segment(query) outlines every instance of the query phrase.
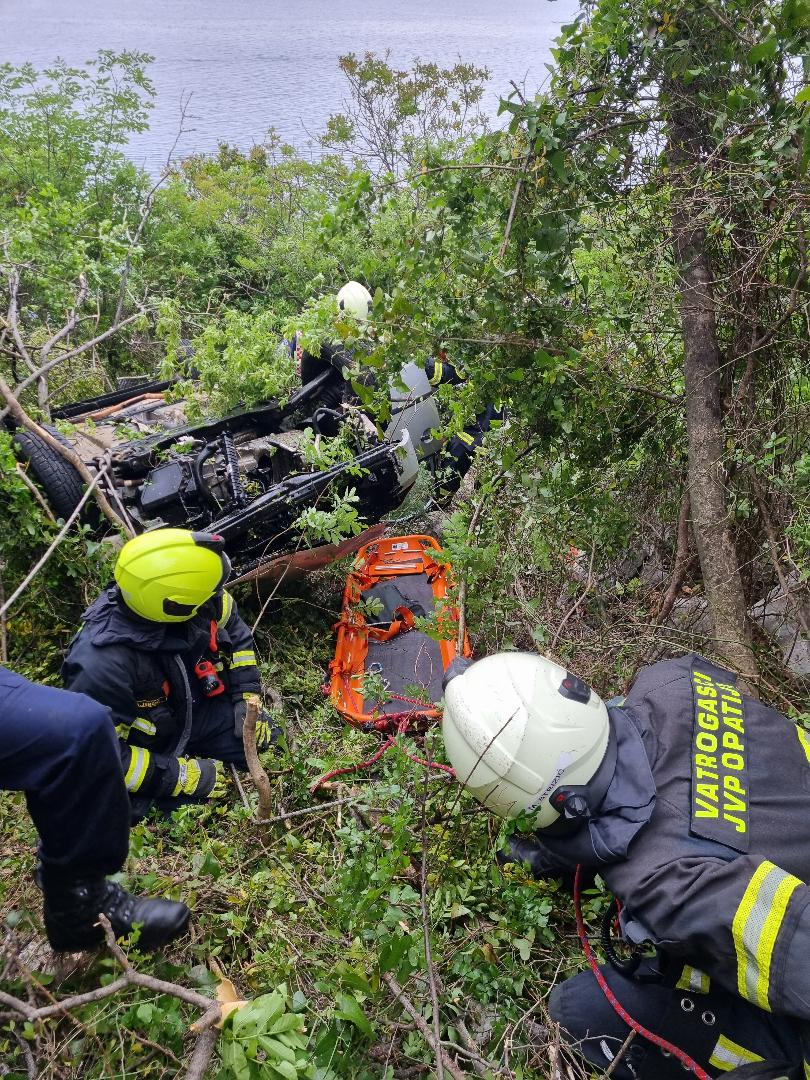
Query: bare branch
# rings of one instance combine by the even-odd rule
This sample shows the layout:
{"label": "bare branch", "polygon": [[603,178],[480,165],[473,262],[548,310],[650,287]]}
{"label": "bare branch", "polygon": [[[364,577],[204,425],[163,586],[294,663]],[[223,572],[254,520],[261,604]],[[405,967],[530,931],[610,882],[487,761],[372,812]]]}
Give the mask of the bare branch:
{"label": "bare branch", "polygon": [[466,1080],[465,1074],[453,1061],[447,1052],[440,1044],[436,1045],[435,1036],[421,1014],[391,973],[385,973],[382,978],[391,992],[410,1016],[420,1033],[434,1052],[437,1058],[441,1057],[443,1068],[456,1080]]}
{"label": "bare branch", "polygon": [[9,273],[9,290],[10,296],[7,320],[8,326],[11,331],[18,353],[32,372],[36,371],[36,366],[33,362],[29,353],[22,339],[19,327],[18,295],[20,280],[19,271],[15,268]]}
{"label": "bare branch", "polygon": [[46,564],[58,546],[64,538],[81,512],[97,484],[106,473],[106,469],[102,469],[91,481],[78,504],[46,551],[12,594],[0,607],[0,617],[4,617],[6,613],[23,593],[30,583]]}
{"label": "bare branch", "polygon": [[78,312],[88,296],[88,288],[86,276],[83,272],[79,277],[79,286],[74,307],[70,312],[65,325],[50,338],[40,350],[39,359],[40,369],[47,364],[49,354],[54,347],[70,335],[79,321]]}
{"label": "bare branch", "polygon": [[425,799],[423,799],[421,810],[421,851],[420,874],[420,905],[426,966],[432,1006],[436,1073],[438,1080],[444,1080],[444,1074],[441,1032],[441,1021],[435,970],[431,947],[429,915],[427,897],[427,832],[425,810]]}
{"label": "bare branch", "polygon": [[208,1027],[198,1035],[190,1062],[185,1075],[185,1080],[203,1080],[217,1044],[219,1037],[219,1030],[215,1027]]}
{"label": "bare branch", "polygon": [[56,522],[56,518],[39,490],[33,482],[29,479],[25,470],[21,464],[17,461],[15,470],[20,480],[28,489],[39,504],[46,515],[54,524]]}
{"label": "bare branch", "polygon": [[566,613],[560,623],[555,633],[549,646],[550,650],[554,649],[567,622],[575,613],[582,604],[592,589],[594,581],[593,576],[593,568],[596,544],[593,542],[590,556],[586,583],[582,592],[575,602]]}
{"label": "bare branch", "polygon": [[[41,367],[35,370],[15,387],[12,396],[16,398],[34,382],[57,365],[84,353],[112,336],[127,325],[140,318],[145,314],[145,308],[141,307],[139,311],[116,323],[100,334],[76,347],[50,360]],[[4,419],[12,410],[10,403],[0,413],[0,420]]]}
{"label": "bare branch", "polygon": [[667,592],[660,605],[656,617],[656,624],[661,623],[670,613],[681,590],[689,558],[690,516],[691,506],[688,486],[683,494],[678,521],[676,551],[672,577]]}
{"label": "bare branch", "polygon": [[291,819],[306,816],[335,809],[346,804],[354,803],[360,800],[362,796],[349,796],[330,801],[281,814],[270,818],[255,818],[254,823],[266,825],[280,823]]}

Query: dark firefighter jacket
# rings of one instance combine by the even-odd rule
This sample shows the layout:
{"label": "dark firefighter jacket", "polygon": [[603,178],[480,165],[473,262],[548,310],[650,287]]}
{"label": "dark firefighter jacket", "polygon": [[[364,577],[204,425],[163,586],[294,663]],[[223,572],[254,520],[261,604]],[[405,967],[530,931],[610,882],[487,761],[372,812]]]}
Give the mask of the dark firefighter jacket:
{"label": "dark firefighter jacket", "polygon": [[[82,626],[73,640],[61,672],[66,688],[85,694],[110,707],[120,740],[122,764],[128,789],[143,796],[171,796],[178,777],[178,757],[190,734],[188,721],[193,722],[193,700],[200,697],[194,668],[200,660],[212,662],[226,688],[222,700],[234,701],[246,693],[259,692],[260,684],[252,635],[227,591],[207,602],[193,619],[184,623],[160,624],[140,618],[125,606],[116,585],[108,587],[84,614]],[[213,630],[218,651],[211,652]]]}
{"label": "dark firefighter jacket", "polygon": [[616,748],[606,789],[598,772],[591,785],[605,792],[588,823],[570,836],[537,834],[560,870],[578,862],[595,867],[623,906],[623,928],[631,941],[649,940],[683,963],[683,985],[694,987],[710,978],[764,1010],[810,1021],[810,855],[810,735],[776,711],[737,691],[734,676],[695,656],[660,663],[642,670],[621,707],[609,709]]}

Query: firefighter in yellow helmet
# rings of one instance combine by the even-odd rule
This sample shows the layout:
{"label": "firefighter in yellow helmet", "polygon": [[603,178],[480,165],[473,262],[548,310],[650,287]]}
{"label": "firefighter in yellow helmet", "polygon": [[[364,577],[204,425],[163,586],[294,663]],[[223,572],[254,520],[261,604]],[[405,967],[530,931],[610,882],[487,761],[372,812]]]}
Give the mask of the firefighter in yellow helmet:
{"label": "firefighter in yellow helmet", "polygon": [[[115,564],[115,580],[85,612],[82,625],[72,642],[61,672],[67,688],[94,698],[111,709],[120,741],[122,768],[137,819],[154,803],[166,810],[185,801],[202,801],[222,792],[223,762],[246,768],[242,737],[247,695],[261,691],[252,635],[225,586],[231,571],[221,536],[167,527],[140,535],[124,545]],[[263,713],[257,726],[258,746],[263,750],[280,735]]]}

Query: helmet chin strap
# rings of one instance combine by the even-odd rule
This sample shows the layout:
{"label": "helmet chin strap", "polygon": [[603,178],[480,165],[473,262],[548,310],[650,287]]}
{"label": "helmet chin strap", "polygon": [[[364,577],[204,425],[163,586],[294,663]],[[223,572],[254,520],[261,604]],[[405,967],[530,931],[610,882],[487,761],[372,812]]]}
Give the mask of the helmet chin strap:
{"label": "helmet chin strap", "polygon": [[589,819],[598,808],[605,796],[615,771],[617,756],[617,742],[612,723],[609,729],[608,742],[603,759],[591,781],[585,785],[562,785],[555,789],[549,797],[549,803],[560,816],[559,820],[541,831],[553,835],[571,832]]}

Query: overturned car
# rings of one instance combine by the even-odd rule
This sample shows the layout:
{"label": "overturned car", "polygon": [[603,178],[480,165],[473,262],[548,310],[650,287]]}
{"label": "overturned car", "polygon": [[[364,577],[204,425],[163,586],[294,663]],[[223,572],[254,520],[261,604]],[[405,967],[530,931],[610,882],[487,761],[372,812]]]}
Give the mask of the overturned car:
{"label": "overturned car", "polygon": [[[441,450],[434,433],[441,423],[426,372],[411,363],[403,370],[404,389],[392,390],[392,417],[383,438],[358,405],[339,367],[328,355],[302,371],[307,380],[285,405],[273,401],[200,423],[189,423],[184,403],[166,400],[171,383],[145,383],[54,410],[53,416],[74,425],[66,439],[93,473],[104,472],[99,484],[122,521],[137,533],[167,525],[216,532],[225,537],[235,580],[319,566],[355,549],[382,531],[381,520],[399,506],[414,483],[420,458],[431,466]],[[57,514],[66,518],[79,504],[84,486],[75,468],[35,434],[19,431],[14,443]],[[314,546],[300,520],[307,508],[326,509],[351,490],[354,494],[354,508],[364,525],[378,525],[343,543]],[[305,452],[315,439],[340,435],[350,449],[345,459],[324,468],[312,463],[312,455]]]}

